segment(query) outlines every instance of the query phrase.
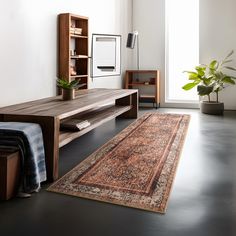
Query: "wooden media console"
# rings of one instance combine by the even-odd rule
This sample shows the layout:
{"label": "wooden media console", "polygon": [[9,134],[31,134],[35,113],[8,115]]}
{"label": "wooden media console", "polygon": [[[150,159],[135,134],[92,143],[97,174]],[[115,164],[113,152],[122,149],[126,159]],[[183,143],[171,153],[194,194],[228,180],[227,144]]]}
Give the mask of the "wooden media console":
{"label": "wooden media console", "polygon": [[[49,181],[55,181],[58,177],[58,170],[59,148],[104,123],[116,117],[125,118],[137,118],[138,106],[138,101],[137,90],[121,89],[92,89],[88,90],[79,90],[76,95],[76,99],[69,101],[62,101],[61,96],[57,96],[38,100],[0,108],[0,121],[4,121],[31,122],[40,124],[42,129],[44,139],[44,143],[46,158],[47,177]],[[60,126],[61,122],[75,117],[82,120],[87,120],[90,122],[90,126],[79,131],[60,131]]]}

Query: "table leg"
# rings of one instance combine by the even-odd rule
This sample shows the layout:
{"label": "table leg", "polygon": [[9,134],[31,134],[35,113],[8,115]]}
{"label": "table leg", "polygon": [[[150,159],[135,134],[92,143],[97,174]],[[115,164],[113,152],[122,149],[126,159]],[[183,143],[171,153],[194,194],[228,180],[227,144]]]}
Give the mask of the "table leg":
{"label": "table leg", "polygon": [[138,114],[138,97],[137,92],[122,98],[116,100],[116,105],[127,106],[127,105],[131,105],[131,109],[128,111],[124,113],[117,117],[122,118],[137,118]]}

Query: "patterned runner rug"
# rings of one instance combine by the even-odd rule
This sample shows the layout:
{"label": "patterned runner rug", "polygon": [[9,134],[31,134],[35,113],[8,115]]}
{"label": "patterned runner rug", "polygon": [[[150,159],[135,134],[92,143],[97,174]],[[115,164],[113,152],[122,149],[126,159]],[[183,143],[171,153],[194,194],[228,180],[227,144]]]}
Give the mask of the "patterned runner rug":
{"label": "patterned runner rug", "polygon": [[50,186],[48,190],[55,192],[101,201],[152,211],[161,213],[165,213],[170,192],[187,129],[190,118],[188,115],[160,113],[147,113],[133,123],[91,155],[59,180]]}

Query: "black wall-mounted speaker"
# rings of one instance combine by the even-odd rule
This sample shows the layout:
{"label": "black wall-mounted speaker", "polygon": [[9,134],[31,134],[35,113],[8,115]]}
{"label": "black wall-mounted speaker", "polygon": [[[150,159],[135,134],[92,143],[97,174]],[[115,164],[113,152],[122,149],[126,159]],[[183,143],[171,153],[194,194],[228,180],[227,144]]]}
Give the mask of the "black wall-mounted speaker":
{"label": "black wall-mounted speaker", "polygon": [[134,48],[137,35],[134,33],[128,33],[128,35],[126,47],[129,48],[133,49]]}

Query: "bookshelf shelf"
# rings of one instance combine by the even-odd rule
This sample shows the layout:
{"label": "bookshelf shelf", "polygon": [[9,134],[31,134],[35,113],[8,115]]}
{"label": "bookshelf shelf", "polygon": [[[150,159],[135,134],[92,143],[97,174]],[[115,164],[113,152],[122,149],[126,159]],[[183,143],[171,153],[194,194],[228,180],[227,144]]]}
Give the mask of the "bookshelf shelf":
{"label": "bookshelf shelf", "polygon": [[70,34],[70,37],[75,38],[88,39],[88,37],[86,36],[77,35],[73,34]]}
{"label": "bookshelf shelf", "polygon": [[70,57],[72,58],[70,59],[86,59],[90,58],[86,55],[74,55]]}
{"label": "bookshelf shelf", "polygon": [[[73,80],[80,79],[79,84],[86,84],[81,89],[88,89],[88,79],[89,75],[88,66],[88,62],[89,58],[88,53],[88,24],[89,20],[88,17],[76,15],[71,13],[63,13],[59,15],[59,73],[59,77],[62,77],[66,79],[70,82]],[[74,29],[81,29],[81,35],[70,33]]]}

